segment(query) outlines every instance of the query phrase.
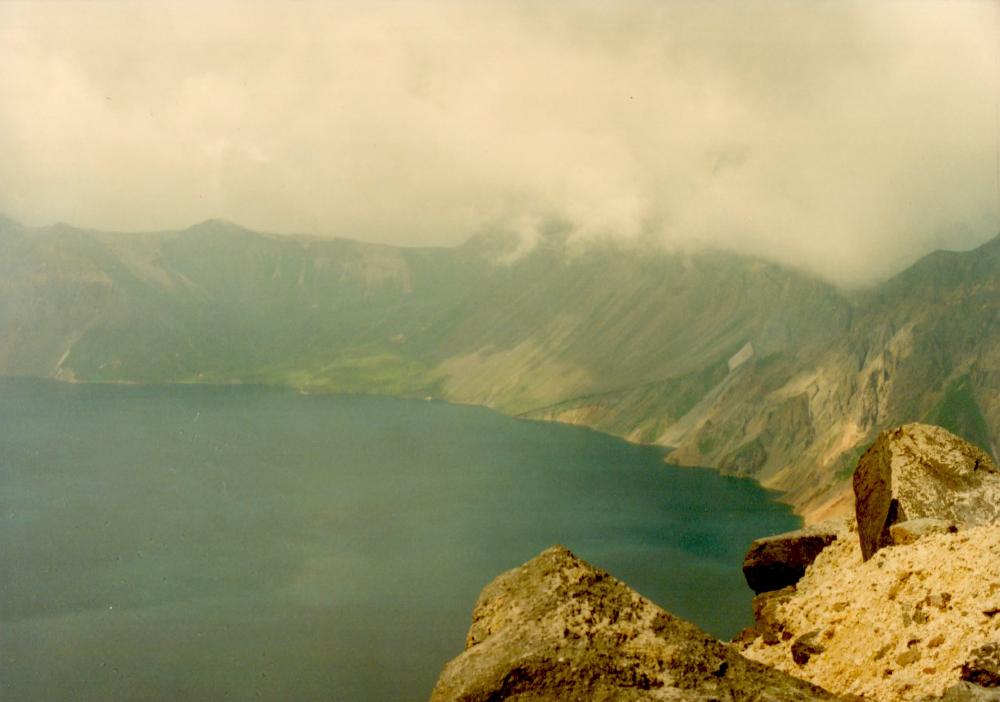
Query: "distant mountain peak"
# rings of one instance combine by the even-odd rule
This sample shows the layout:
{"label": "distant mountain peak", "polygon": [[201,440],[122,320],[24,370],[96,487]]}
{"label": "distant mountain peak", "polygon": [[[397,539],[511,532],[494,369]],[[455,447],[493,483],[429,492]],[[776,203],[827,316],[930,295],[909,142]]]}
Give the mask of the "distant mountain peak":
{"label": "distant mountain peak", "polygon": [[49,227],[52,231],[63,232],[75,232],[84,231],[79,228],[68,223],[62,221],[58,221]]}
{"label": "distant mountain peak", "polygon": [[184,231],[193,232],[244,233],[252,231],[238,223],[226,219],[218,218],[211,218],[198,223],[188,228]]}
{"label": "distant mountain peak", "polygon": [[979,246],[976,250],[983,251],[1000,251],[1000,232],[992,238]]}

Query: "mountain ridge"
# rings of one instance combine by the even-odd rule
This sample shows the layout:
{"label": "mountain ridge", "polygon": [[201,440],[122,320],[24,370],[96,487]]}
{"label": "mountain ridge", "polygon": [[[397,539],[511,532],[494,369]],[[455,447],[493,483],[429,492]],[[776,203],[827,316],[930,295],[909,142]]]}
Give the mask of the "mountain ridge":
{"label": "mountain ridge", "polygon": [[523,417],[581,424],[633,440],[670,446],[669,461],[751,476],[778,490],[809,519],[846,510],[845,471],[860,447],[888,425],[932,419],[997,453],[1000,423],[1000,236],[971,251],[929,255],[882,284],[852,292],[778,264],[725,252],[679,253],[596,246],[568,251],[557,231],[550,244],[519,253],[513,236],[485,236],[452,248],[403,248],[355,241],[260,234],[228,221],[208,220],[181,231],[134,236],[57,227],[27,228],[0,217],[0,333],[0,373],[92,381],[165,382],[255,382],[286,385],[313,392],[353,392],[425,397],[485,405]]}

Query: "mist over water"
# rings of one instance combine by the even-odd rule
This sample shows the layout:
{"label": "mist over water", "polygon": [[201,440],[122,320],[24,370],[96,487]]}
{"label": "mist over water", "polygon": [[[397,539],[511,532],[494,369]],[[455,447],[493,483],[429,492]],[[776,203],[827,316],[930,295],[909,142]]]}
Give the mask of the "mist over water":
{"label": "mist over water", "polygon": [[562,543],[670,610],[725,638],[750,622],[749,595],[738,566],[752,538],[794,527],[798,520],[752,482],[662,465],[660,449],[633,445],[580,428],[513,420],[484,409],[386,398],[308,396],[257,387],[153,386],[75,386],[35,380],[0,381],[0,700],[93,700],[261,699],[266,700],[425,700],[444,662],[461,651],[475,598],[487,581],[554,543]]}

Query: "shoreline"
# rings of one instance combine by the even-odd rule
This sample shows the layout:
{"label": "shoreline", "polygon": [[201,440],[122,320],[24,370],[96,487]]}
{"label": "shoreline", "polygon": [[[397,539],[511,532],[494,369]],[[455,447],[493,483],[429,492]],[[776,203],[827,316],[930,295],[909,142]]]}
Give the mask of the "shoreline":
{"label": "shoreline", "polygon": [[[626,442],[631,445],[655,448],[667,453],[675,447],[633,440],[627,437],[603,431],[583,423],[562,421],[557,419],[522,416],[527,413],[510,414],[490,405],[448,399],[426,395],[400,395],[387,393],[330,391],[321,388],[305,386],[301,387],[280,383],[248,382],[237,379],[225,381],[183,380],[157,382],[126,380],[88,380],[75,377],[41,376],[0,376],[3,379],[43,380],[71,385],[145,386],[154,387],[187,386],[263,388],[293,392],[300,396],[357,397],[387,398],[417,402],[436,402],[456,406],[481,408],[520,421],[556,424],[570,426]],[[787,492],[764,484],[753,476],[730,474],[712,466],[688,465],[668,462],[663,454],[661,461],[663,465],[688,470],[708,470],[722,476],[751,481],[767,493],[771,501],[790,507],[794,515],[801,520],[803,527],[823,520],[814,517],[810,519],[810,514],[822,514],[821,509],[803,510],[790,501],[783,499]]]}

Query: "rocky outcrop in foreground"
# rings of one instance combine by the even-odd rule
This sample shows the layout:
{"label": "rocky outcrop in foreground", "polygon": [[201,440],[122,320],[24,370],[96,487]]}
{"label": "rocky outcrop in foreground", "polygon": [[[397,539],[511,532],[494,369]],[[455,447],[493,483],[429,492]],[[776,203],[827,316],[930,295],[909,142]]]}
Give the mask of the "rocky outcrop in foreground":
{"label": "rocky outcrop in foreground", "polygon": [[432,694],[432,702],[517,699],[522,701],[591,700],[741,700],[750,701],[833,700],[837,698],[819,688],[739,655],[731,646],[719,642],[692,625],[669,614],[603,571],[593,568],[562,547],[552,547],[520,567],[503,574],[484,589],[476,605],[465,652],[447,664]]}
{"label": "rocky outcrop in foreground", "polygon": [[938,427],[912,423],[883,433],[858,463],[853,482],[856,493],[856,517],[841,523],[835,539],[821,551],[796,584],[759,595],[754,599],[755,628],[741,636],[744,655],[819,684],[838,694],[879,701],[934,700],[949,701],[1000,700],[1000,522],[1000,476],[986,453]]}
{"label": "rocky outcrop in foreground", "polygon": [[[879,549],[893,543],[892,525],[910,520],[938,520],[945,526],[967,527],[1000,520],[1000,473],[987,453],[938,426],[913,423],[883,432],[861,458],[853,476],[853,484],[861,552],[866,561]],[[921,528],[931,526],[925,521]]]}
{"label": "rocky outcrop in foreground", "polygon": [[500,577],[482,592],[464,653],[447,665],[432,700],[777,700],[846,699],[885,702],[1000,702],[1000,475],[987,454],[938,427],[910,424],[883,433],[861,459],[855,473],[856,517],[753,542],[743,565],[748,584],[759,593],[753,600],[755,626],[741,633],[732,647],[721,643],[652,604],[609,575],[593,568],[558,546]]}
{"label": "rocky outcrop in foreground", "polygon": [[[759,596],[755,601],[759,634],[743,651],[744,655],[821,685],[834,692],[876,700],[921,700],[938,697],[964,680],[981,684],[986,681],[989,657],[982,655],[1000,640],[1000,525],[991,524],[953,533],[930,534],[910,544],[886,547],[864,562],[853,522],[845,522],[841,536],[822,552],[796,587]],[[1000,674],[991,674],[992,685],[1000,684]]]}

